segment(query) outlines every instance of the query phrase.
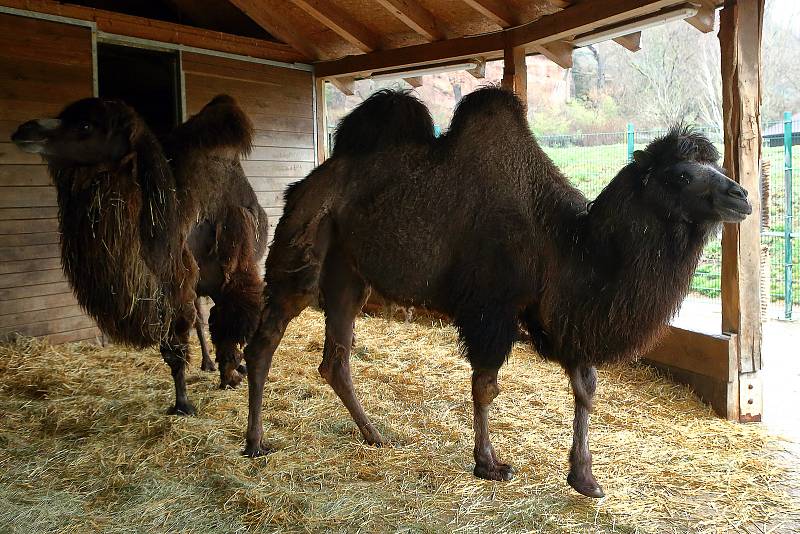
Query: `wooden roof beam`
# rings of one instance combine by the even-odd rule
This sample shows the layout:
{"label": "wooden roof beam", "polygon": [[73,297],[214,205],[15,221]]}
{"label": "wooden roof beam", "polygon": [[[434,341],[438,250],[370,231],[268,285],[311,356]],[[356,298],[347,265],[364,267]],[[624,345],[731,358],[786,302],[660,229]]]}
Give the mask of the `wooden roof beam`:
{"label": "wooden roof beam", "polygon": [[533,49],[562,68],[567,69],[572,68],[573,62],[572,53],[574,48],[572,44],[566,41],[554,41],[554,42],[542,45],[534,45]]}
{"label": "wooden roof beam", "polygon": [[413,88],[417,88],[422,87],[423,83],[422,76],[417,76],[415,77],[409,77],[403,78],[404,81]]}
{"label": "wooden roof beam", "polygon": [[549,41],[571,39],[574,35],[587,33],[652,14],[664,9],[687,3],[680,0],[608,0],[601,3],[593,2],[586,2],[569,7],[553,14],[544,16],[535,21],[509,30],[512,34],[512,41],[515,47],[530,44],[542,44]]}
{"label": "wooden roof beam", "polygon": [[592,2],[578,4],[526,24],[503,31],[475,36],[441,40],[430,43],[393,49],[316,63],[317,76],[324,77],[368,75],[377,71],[408,68],[433,63],[479,56],[497,57],[511,41],[511,46],[524,46],[531,49],[534,44],[545,44],[555,41],[572,39],[575,35],[587,33],[652,14],[664,9],[684,3],[679,0],[607,0],[601,3]]}
{"label": "wooden roof beam", "polygon": [[399,20],[411,29],[428,40],[433,41],[441,40],[445,37],[438,24],[434,16],[424,7],[415,0],[375,0],[385,8]]}
{"label": "wooden roof beam", "polygon": [[641,38],[641,32],[637,32],[612,39],[617,43],[632,52],[638,52],[641,48],[640,44]]}
{"label": "wooden roof beam", "polygon": [[462,1],[502,28],[511,27],[519,23],[518,17],[509,9],[509,7],[500,0],[464,0]]}
{"label": "wooden roof beam", "polygon": [[241,55],[271,60],[288,62],[307,61],[314,58],[299,50],[283,43],[247,37],[135,16],[99,9],[70,4],[65,4],[51,0],[0,0],[0,5],[35,12],[94,22],[98,30],[113,34]]}
{"label": "wooden roof beam", "polygon": [[379,48],[379,40],[378,36],[338,8],[332,3],[326,0],[292,0],[293,3],[346,40],[364,52],[370,52]]}
{"label": "wooden roof beam", "polygon": [[280,17],[275,16],[261,0],[228,0],[256,23],[276,38],[286,43],[305,56],[311,59],[319,59],[324,56],[319,49],[308,40],[289,27],[282,21]]}

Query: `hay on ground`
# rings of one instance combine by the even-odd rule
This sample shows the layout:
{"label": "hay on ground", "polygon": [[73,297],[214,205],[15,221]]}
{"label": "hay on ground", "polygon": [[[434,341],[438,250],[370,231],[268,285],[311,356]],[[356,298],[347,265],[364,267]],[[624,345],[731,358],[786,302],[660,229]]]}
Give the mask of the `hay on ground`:
{"label": "hay on ground", "polygon": [[663,380],[643,366],[621,365],[603,369],[590,431],[596,475],[609,496],[599,502],[581,497],[566,486],[567,455],[571,440],[572,402],[564,372],[519,344],[500,374],[501,393],[492,408],[491,429],[499,456],[517,467],[516,479],[506,484],[483,481],[472,477],[472,438],[468,364],[458,355],[455,331],[448,326],[388,322],[378,318],[359,318],[352,366],[356,388],[368,413],[390,444],[382,449],[366,446],[343,406],[317,373],[323,339],[323,317],[309,309],[293,322],[278,350],[265,397],[264,423],[273,454],[254,460],[241,456],[247,412],[246,389],[218,391],[216,375],[198,371],[198,357],[189,374],[190,395],[200,410],[196,418],[178,418],[165,415],[173,395],[171,379],[156,350],[138,351],[85,344],[52,345],[26,338],[0,348],[0,524],[12,532],[106,531],[233,532],[237,531],[486,532],[792,532],[800,525],[800,483],[778,440],[758,426],[734,424],[718,419],[686,389]]}

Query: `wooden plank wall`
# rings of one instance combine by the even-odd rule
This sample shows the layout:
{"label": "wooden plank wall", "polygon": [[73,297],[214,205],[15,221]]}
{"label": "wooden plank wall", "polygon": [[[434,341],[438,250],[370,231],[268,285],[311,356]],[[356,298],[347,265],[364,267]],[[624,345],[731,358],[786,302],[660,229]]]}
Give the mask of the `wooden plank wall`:
{"label": "wooden plank wall", "polygon": [[56,194],[40,156],[22,153],[9,141],[10,135],[20,123],[33,118],[55,116],[66,103],[92,95],[92,55],[90,30],[86,28],[4,14],[0,14],[0,339],[17,332],[27,335],[48,337],[52,343],[96,338],[99,334],[94,322],[80,310],[61,271],[57,214]]}
{"label": "wooden plank wall", "polygon": [[183,53],[183,62],[187,111],[189,115],[196,113],[217,94],[226,93],[234,97],[253,122],[256,132],[254,150],[242,164],[249,179],[269,217],[271,242],[275,226],[283,210],[283,193],[288,185],[306,176],[314,167],[313,77],[309,72],[190,53]]}

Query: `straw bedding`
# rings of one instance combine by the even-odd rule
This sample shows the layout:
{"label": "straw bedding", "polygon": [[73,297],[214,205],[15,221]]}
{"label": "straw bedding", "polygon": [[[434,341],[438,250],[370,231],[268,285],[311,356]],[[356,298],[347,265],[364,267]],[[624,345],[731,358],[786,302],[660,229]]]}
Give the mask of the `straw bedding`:
{"label": "straw bedding", "polygon": [[500,457],[516,466],[518,476],[508,484],[483,481],[472,477],[472,438],[468,364],[458,356],[454,330],[448,326],[390,322],[380,318],[359,318],[352,366],[356,388],[368,413],[390,445],[381,449],[365,446],[345,409],[317,373],[323,339],[323,317],[309,309],[291,324],[277,353],[265,396],[265,432],[274,453],[255,460],[240,456],[247,413],[246,389],[219,391],[214,376],[191,366],[189,390],[201,413],[192,419],[164,415],[173,395],[170,375],[155,350],[138,351],[85,344],[54,346],[27,338],[0,347],[0,530],[12,532],[72,531],[229,532],[239,531],[482,532],[788,532],[800,530],[800,481],[782,442],[756,425],[737,425],[717,419],[685,389],[661,379],[642,366],[621,365],[603,369],[591,430],[594,471],[609,497],[597,502],[577,495],[566,484],[567,454],[571,439],[572,402],[566,378],[558,367],[540,360],[527,346],[518,345],[500,375],[501,394],[492,408],[491,429]]}

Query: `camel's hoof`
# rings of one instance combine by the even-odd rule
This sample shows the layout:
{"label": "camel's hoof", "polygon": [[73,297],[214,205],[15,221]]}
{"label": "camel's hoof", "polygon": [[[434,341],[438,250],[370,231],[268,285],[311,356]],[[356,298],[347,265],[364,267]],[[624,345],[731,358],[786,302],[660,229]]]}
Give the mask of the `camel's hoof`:
{"label": "camel's hoof", "polygon": [[489,480],[504,481],[509,481],[513,478],[514,470],[510,465],[498,462],[486,465],[482,464],[476,464],[473,472],[476,477]]}
{"label": "camel's hoof", "polygon": [[264,456],[273,452],[276,451],[262,442],[256,446],[251,445],[247,444],[242,454],[247,457],[254,458]]}
{"label": "camel's hoof", "polygon": [[383,447],[385,444],[383,439],[381,435],[375,427],[370,423],[360,429],[362,433],[362,436],[367,444],[377,447]]}
{"label": "camel's hoof", "polygon": [[195,407],[188,401],[184,403],[177,403],[167,411],[168,415],[192,416],[196,415],[197,411]]}
{"label": "camel's hoof", "polygon": [[213,372],[217,371],[217,366],[211,361],[203,361],[201,365],[201,370],[204,371],[209,372]]}
{"label": "camel's hoof", "polygon": [[605,495],[602,489],[592,475],[588,475],[587,477],[580,477],[570,472],[568,475],[567,480],[568,484],[579,493],[590,498],[603,498]]}
{"label": "camel's hoof", "polygon": [[242,382],[243,376],[237,371],[233,371],[235,372],[230,373],[221,379],[220,385],[220,389],[235,389]]}

